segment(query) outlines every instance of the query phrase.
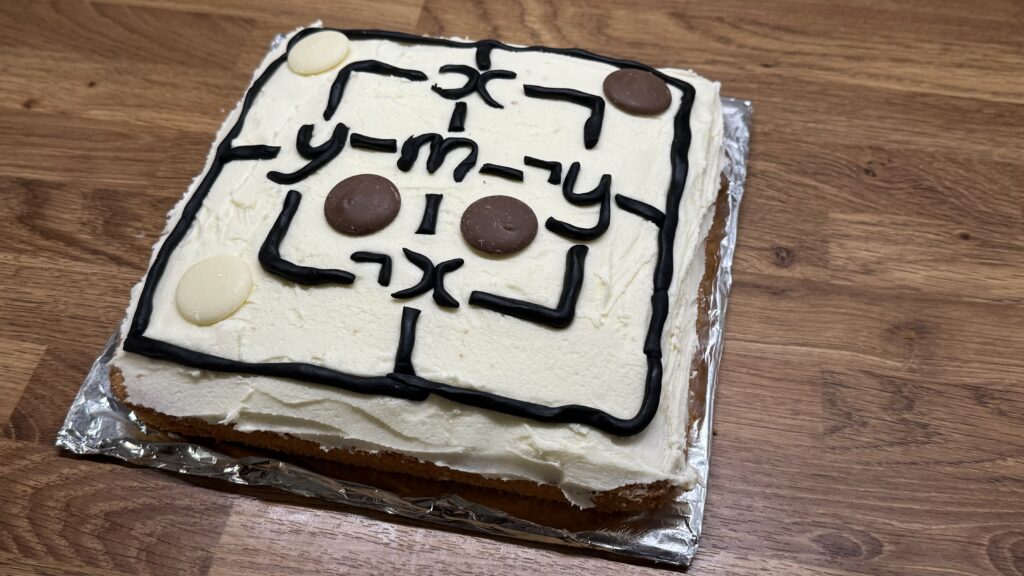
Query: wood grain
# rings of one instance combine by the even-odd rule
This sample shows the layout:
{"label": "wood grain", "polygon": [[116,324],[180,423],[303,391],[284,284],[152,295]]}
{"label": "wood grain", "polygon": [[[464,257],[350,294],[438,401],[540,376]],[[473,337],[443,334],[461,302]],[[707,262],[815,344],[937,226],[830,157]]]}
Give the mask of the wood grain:
{"label": "wood grain", "polygon": [[720,386],[706,530],[694,574],[1024,574],[1024,154],[1024,5],[1016,0],[901,2],[886,0],[685,1],[529,0],[464,4],[448,0],[369,1],[15,0],[0,3],[0,221],[0,369],[0,572],[7,574],[108,574],[517,573],[652,572],[646,568],[555,550],[444,532],[258,492],[98,461],[68,458],[50,446],[89,363],[122,316],[130,286],[141,276],[165,215],[203,163],[211,136],[240,94],[274,34],[311,22],[588,48],[663,66],[690,67],[723,83],[725,94],[753,99],[756,111],[747,198],[744,202]]}

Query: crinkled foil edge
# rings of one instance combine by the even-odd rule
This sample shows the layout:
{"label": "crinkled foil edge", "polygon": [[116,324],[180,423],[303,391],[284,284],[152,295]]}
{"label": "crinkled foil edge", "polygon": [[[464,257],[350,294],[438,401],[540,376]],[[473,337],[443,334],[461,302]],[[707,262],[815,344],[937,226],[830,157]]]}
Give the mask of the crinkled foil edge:
{"label": "crinkled foil edge", "polygon": [[723,174],[728,181],[726,231],[718,248],[719,268],[707,300],[709,326],[702,359],[706,367],[691,394],[690,413],[698,415],[689,422],[687,461],[698,472],[699,484],[660,509],[645,513],[639,530],[634,522],[628,530],[597,529],[586,531],[570,531],[529,522],[453,495],[437,498],[404,498],[374,487],[333,479],[271,457],[231,457],[197,443],[180,441],[142,425],[127,408],[111,395],[107,364],[116,349],[116,331],[94,363],[69,410],[55,444],[77,455],[103,455],[135,464],[186,474],[221,479],[235,484],[272,487],[303,496],[381,512],[435,525],[508,538],[567,546],[676,567],[687,567],[696,553],[703,523],[708,477],[715,388],[722,351],[725,315],[732,280],[731,265],[736,241],[738,214],[746,174],[752,107],[751,102],[723,97],[725,160]]}

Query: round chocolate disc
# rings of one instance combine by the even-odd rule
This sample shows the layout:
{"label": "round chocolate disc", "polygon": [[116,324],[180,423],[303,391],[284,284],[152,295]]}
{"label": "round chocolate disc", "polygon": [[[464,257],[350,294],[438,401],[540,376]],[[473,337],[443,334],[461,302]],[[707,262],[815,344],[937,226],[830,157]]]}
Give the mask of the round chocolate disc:
{"label": "round chocolate disc", "polygon": [[295,73],[305,76],[315,75],[333,69],[345,59],[349,52],[349,40],[347,36],[337,30],[320,30],[305,35],[288,51],[287,60],[288,67]]}
{"label": "round chocolate disc", "polygon": [[536,235],[538,227],[537,219],[533,211],[527,204],[513,197],[501,195],[495,195],[478,199],[467,207],[462,216],[461,223],[461,232],[466,241],[473,247],[486,253],[502,255],[518,252],[530,244]]}
{"label": "round chocolate disc", "polygon": [[382,229],[392,222],[398,214],[401,204],[401,199],[398,189],[389,179],[373,174],[361,174],[344,179],[333,188],[325,200],[324,209],[325,216],[330,226],[340,233],[356,236],[367,235]]}
{"label": "round chocolate disc", "polygon": [[661,113],[668,109],[671,103],[671,94],[666,83],[656,75],[647,71],[635,69],[621,69],[610,74],[604,79],[603,88],[605,94],[613,104],[627,113],[639,115],[652,115]]}

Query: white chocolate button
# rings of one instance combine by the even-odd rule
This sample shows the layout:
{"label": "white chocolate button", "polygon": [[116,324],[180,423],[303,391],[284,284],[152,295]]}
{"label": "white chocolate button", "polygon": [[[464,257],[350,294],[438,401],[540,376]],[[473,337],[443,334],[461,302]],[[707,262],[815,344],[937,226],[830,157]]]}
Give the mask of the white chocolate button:
{"label": "white chocolate button", "polygon": [[222,255],[208,258],[195,264],[186,271],[179,281],[176,292],[176,302],[179,313],[190,322],[201,326],[212,325],[232,315],[248,299],[252,286],[252,275],[245,263],[236,256]]}
{"label": "white chocolate button", "polygon": [[327,71],[335,67],[345,59],[349,51],[349,39],[341,32],[330,30],[326,30],[306,35],[292,47],[288,54],[288,66],[294,72],[301,75],[313,75]]}

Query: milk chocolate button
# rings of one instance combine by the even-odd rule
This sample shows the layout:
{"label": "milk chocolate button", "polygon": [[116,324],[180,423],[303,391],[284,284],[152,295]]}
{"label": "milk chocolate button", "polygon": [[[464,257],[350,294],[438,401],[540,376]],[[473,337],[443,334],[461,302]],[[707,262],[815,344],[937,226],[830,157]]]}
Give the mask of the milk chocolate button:
{"label": "milk chocolate button", "polygon": [[301,75],[315,75],[332,69],[345,59],[349,51],[349,41],[346,35],[340,32],[332,30],[324,30],[307,34],[292,46],[288,53],[287,64],[292,71]]}
{"label": "milk chocolate button", "polygon": [[325,200],[324,209],[325,216],[330,226],[340,233],[355,236],[367,235],[382,229],[392,222],[398,214],[401,204],[401,199],[398,189],[389,179],[373,174],[361,174],[344,179],[333,188]]}
{"label": "milk chocolate button", "polygon": [[247,299],[252,289],[252,276],[246,264],[238,257],[231,255],[209,257],[193,265],[183,274],[178,283],[175,295],[177,308],[182,317],[194,324],[202,326],[212,325],[232,315]]}
{"label": "milk chocolate button", "polygon": [[516,198],[500,195],[496,195],[478,199],[467,207],[462,216],[461,223],[461,232],[466,241],[473,247],[489,254],[509,254],[517,252],[529,245],[536,235],[538,227],[537,217],[529,206]]}
{"label": "milk chocolate button", "polygon": [[648,71],[633,69],[622,69],[609,74],[605,79],[603,85],[604,93],[613,104],[627,113],[639,115],[651,115],[658,114],[667,110],[671,103],[671,94],[666,83],[656,75]]}

